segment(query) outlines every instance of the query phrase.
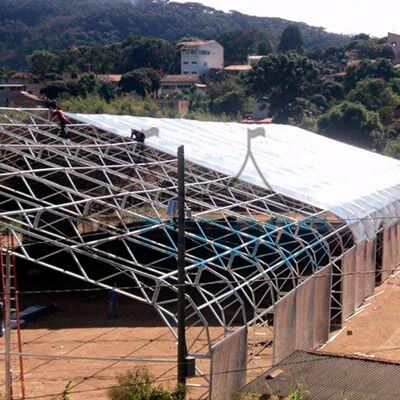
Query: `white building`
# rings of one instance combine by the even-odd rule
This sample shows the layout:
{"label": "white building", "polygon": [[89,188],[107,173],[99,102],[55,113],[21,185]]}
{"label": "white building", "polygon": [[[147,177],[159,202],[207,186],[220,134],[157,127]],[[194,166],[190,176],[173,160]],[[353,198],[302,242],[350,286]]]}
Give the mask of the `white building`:
{"label": "white building", "polygon": [[181,47],[181,74],[188,75],[197,75],[204,76],[209,74],[210,70],[214,69],[219,70],[224,68],[224,48],[219,43],[214,40],[205,41],[199,40],[194,41],[184,42],[180,43]]}

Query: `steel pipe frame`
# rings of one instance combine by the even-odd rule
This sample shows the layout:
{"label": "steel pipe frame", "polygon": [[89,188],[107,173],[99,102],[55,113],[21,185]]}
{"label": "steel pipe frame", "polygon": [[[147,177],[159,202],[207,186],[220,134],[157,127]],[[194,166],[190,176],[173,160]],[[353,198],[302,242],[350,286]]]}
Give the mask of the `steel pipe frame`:
{"label": "steel pipe frame", "polygon": [[[70,126],[68,142],[61,140],[56,133],[58,128],[47,121],[48,111],[0,109],[0,121],[8,121],[0,126],[0,228],[9,228],[19,244],[18,257],[78,278],[105,288],[112,288],[112,281],[119,275],[128,276],[138,288],[118,291],[122,294],[153,305],[169,328],[175,334],[176,319],[175,313],[177,270],[172,268],[176,262],[175,228],[164,213],[169,199],[176,197],[176,163],[173,157],[145,146],[139,150],[131,141],[83,124]],[[190,163],[186,163],[187,206],[193,210],[192,222],[187,234],[187,285],[193,291],[186,295],[189,327],[204,326],[188,350],[197,357],[208,357],[213,343],[209,330],[210,323],[215,323],[227,333],[238,326],[262,320],[266,314],[257,315],[257,310],[271,308],[276,301],[296,286],[301,278],[336,260],[352,243],[343,242],[349,227],[322,210]],[[101,277],[94,279],[87,263],[90,258],[110,267]],[[31,252],[32,244],[27,239],[52,245],[52,251],[39,257]],[[126,250],[126,257],[120,257],[104,246],[114,241]],[[61,267],[52,260],[61,253],[75,266]],[[153,251],[154,260],[145,263],[138,249]],[[102,234],[101,239],[87,241],[87,235]],[[111,214],[118,223],[107,222],[102,216]],[[68,227],[73,236],[67,235],[59,228],[61,224]],[[137,219],[143,226],[133,228],[131,219]],[[313,227],[317,223],[323,224],[324,233]],[[81,232],[80,225],[85,225],[92,233]],[[327,263],[321,266],[321,251]]]}

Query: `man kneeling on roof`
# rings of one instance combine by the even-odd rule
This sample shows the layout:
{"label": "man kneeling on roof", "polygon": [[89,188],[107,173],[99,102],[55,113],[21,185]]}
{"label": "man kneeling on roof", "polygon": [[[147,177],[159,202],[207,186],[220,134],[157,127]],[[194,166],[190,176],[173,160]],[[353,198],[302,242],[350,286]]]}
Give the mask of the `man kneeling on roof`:
{"label": "man kneeling on roof", "polygon": [[142,131],[134,130],[136,129],[131,129],[131,138],[140,143],[144,143],[146,137],[144,133]]}

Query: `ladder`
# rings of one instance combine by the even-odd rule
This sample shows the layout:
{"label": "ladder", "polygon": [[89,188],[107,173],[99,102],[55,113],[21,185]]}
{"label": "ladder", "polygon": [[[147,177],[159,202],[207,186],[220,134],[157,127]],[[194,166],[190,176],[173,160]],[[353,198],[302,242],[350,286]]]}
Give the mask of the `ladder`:
{"label": "ladder", "polygon": [[[3,317],[5,348],[5,362],[6,384],[6,400],[25,399],[24,368],[23,363],[20,318],[19,295],[17,283],[16,258],[15,254],[10,251],[15,248],[13,235],[5,234],[0,233],[0,266],[2,287]],[[13,360],[11,356],[13,348],[18,348],[17,370],[13,368]],[[15,347],[15,335],[17,343]],[[16,328],[13,333],[13,328]]]}

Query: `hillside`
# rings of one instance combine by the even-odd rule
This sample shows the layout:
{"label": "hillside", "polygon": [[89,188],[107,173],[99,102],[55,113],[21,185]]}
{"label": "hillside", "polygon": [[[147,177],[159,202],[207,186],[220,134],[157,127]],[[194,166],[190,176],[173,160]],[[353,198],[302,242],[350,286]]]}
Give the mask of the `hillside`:
{"label": "hillside", "polygon": [[[176,3],[165,0],[37,0],[2,0],[0,19],[0,66],[17,69],[26,67],[27,56],[37,49],[61,50],[73,45],[98,45],[119,41],[131,34],[135,35],[154,36],[174,41],[190,36],[205,38],[215,37],[223,32],[240,29],[258,28],[268,35],[273,42],[277,41],[289,21],[277,18],[257,17],[234,12],[227,13],[195,3]],[[338,45],[346,41],[347,37],[326,32],[322,28],[309,26],[299,22],[304,38],[306,47]]]}

